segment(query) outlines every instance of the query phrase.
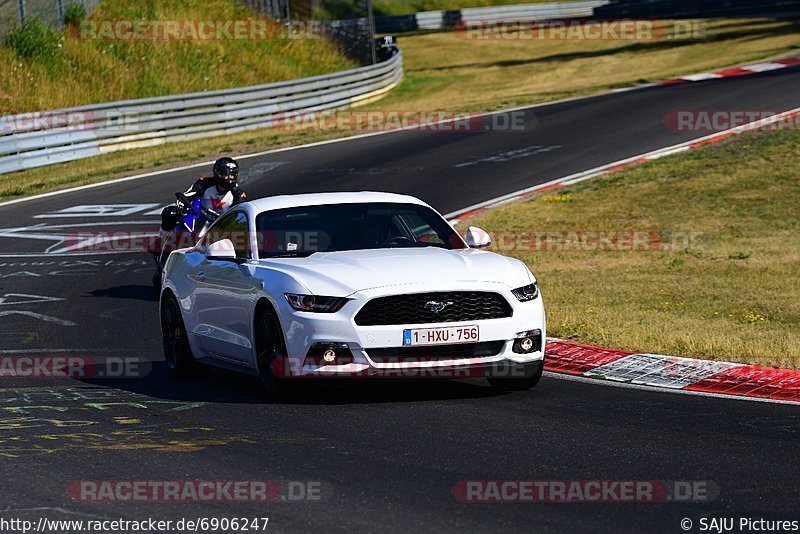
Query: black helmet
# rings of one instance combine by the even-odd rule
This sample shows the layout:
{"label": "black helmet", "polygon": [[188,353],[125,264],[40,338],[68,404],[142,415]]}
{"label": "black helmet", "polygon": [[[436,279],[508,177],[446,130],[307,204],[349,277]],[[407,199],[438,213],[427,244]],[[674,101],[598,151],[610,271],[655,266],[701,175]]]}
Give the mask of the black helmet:
{"label": "black helmet", "polygon": [[216,185],[221,189],[231,191],[237,187],[237,183],[239,171],[238,163],[233,159],[229,157],[222,157],[215,162],[213,168],[213,175]]}

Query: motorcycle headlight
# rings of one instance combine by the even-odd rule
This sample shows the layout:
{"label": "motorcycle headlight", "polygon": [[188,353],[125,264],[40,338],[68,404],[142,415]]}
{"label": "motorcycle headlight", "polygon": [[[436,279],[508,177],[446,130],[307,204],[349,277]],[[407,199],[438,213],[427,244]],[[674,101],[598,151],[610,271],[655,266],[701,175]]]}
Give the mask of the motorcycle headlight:
{"label": "motorcycle headlight", "polygon": [[322,313],[332,313],[338,311],[346,303],[348,299],[340,297],[333,297],[309,295],[286,293],[285,297],[292,308],[298,311],[302,311]]}
{"label": "motorcycle headlight", "polygon": [[538,284],[534,282],[534,283],[512,290],[512,292],[517,299],[521,302],[525,302],[535,300],[539,295],[539,291]]}

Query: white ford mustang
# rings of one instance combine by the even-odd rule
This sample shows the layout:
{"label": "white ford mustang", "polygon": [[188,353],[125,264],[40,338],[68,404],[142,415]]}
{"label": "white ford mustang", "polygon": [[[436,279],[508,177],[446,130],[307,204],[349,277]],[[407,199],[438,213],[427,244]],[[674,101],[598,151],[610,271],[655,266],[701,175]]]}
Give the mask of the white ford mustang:
{"label": "white ford mustang", "polygon": [[390,377],[449,378],[486,377],[494,387],[515,391],[535,387],[543,370],[546,316],[535,278],[523,262],[480,249],[490,245],[489,236],[479,228],[468,228],[465,241],[440,214],[415,197],[384,193],[360,192],[277,196],[244,203],[228,210],[193,248],[173,251],[165,265],[160,311],[166,362],[175,375],[187,372],[198,362],[244,371],[259,376],[269,391],[284,389],[295,377]]}

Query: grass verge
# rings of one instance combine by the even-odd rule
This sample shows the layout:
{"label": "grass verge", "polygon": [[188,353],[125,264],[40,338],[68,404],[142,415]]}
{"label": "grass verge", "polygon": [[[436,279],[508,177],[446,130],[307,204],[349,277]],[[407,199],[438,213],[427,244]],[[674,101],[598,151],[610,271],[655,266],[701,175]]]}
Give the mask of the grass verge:
{"label": "grass verge", "polygon": [[800,23],[759,20],[728,20],[710,22],[707,28],[709,39],[700,41],[582,41],[464,40],[465,32],[432,33],[399,38],[406,63],[406,82],[383,102],[387,106],[406,104],[416,109],[494,110],[532,103],[589,94],[711,70],[777,55],[800,49],[797,37]]}
{"label": "grass verge", "polygon": [[[790,52],[797,46],[797,24],[789,22],[757,21],[720,21],[710,28],[713,38],[698,42],[674,42],[662,41],[631,43],[608,41],[533,42],[527,41],[465,41],[450,32],[404,37],[399,41],[405,56],[406,76],[404,82],[387,97],[369,107],[373,109],[425,111],[483,111],[553,100],[564,97],[593,94],[614,88],[722,67]],[[351,135],[348,131],[297,132],[268,129],[235,135],[123,152],[20,172],[0,184],[0,200],[98,181],[149,170],[214,158],[221,153],[241,154],[294,144]]]}
{"label": "grass verge", "polygon": [[[523,259],[538,277],[548,311],[548,335],[623,349],[796,368],[800,367],[800,236],[800,219],[796,216],[800,200],[800,164],[796,156],[800,148],[800,132],[760,132],[743,136],[731,142],[667,158],[561,189],[556,194],[543,192],[522,203],[501,207],[468,222],[495,234],[494,250]],[[627,237],[633,232],[647,233],[658,246],[623,252],[618,247],[593,245],[592,237],[598,232]],[[552,242],[538,236],[537,232],[553,233]]]}
{"label": "grass verge", "polygon": [[[81,22],[77,19],[69,31],[57,34],[32,18],[29,23],[6,36],[0,51],[0,114],[11,114],[102,102],[235,87],[292,79],[350,68],[356,66],[327,41],[279,38],[277,24],[268,25],[264,39],[157,40],[144,38],[121,40],[84,38],[92,32],[85,32],[81,38]],[[129,2],[125,0],[104,0],[85,22],[94,24],[98,35],[103,35],[102,28],[110,28],[110,21],[219,21],[221,27],[225,21],[268,20],[242,3],[225,0],[150,0],[146,2]]]}

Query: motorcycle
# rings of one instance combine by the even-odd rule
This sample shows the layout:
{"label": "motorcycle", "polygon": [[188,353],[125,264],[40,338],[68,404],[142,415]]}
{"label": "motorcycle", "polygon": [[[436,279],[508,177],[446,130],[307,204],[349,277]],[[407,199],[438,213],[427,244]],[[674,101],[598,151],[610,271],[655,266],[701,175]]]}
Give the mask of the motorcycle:
{"label": "motorcycle", "polygon": [[160,292],[164,266],[170,252],[176,248],[187,246],[192,246],[197,243],[199,239],[203,237],[210,227],[220,215],[216,211],[202,207],[202,198],[189,199],[185,194],[178,192],[176,196],[176,207],[179,219],[171,233],[173,239],[162,239],[161,252],[155,254],[156,271],[153,277],[153,287]]}

